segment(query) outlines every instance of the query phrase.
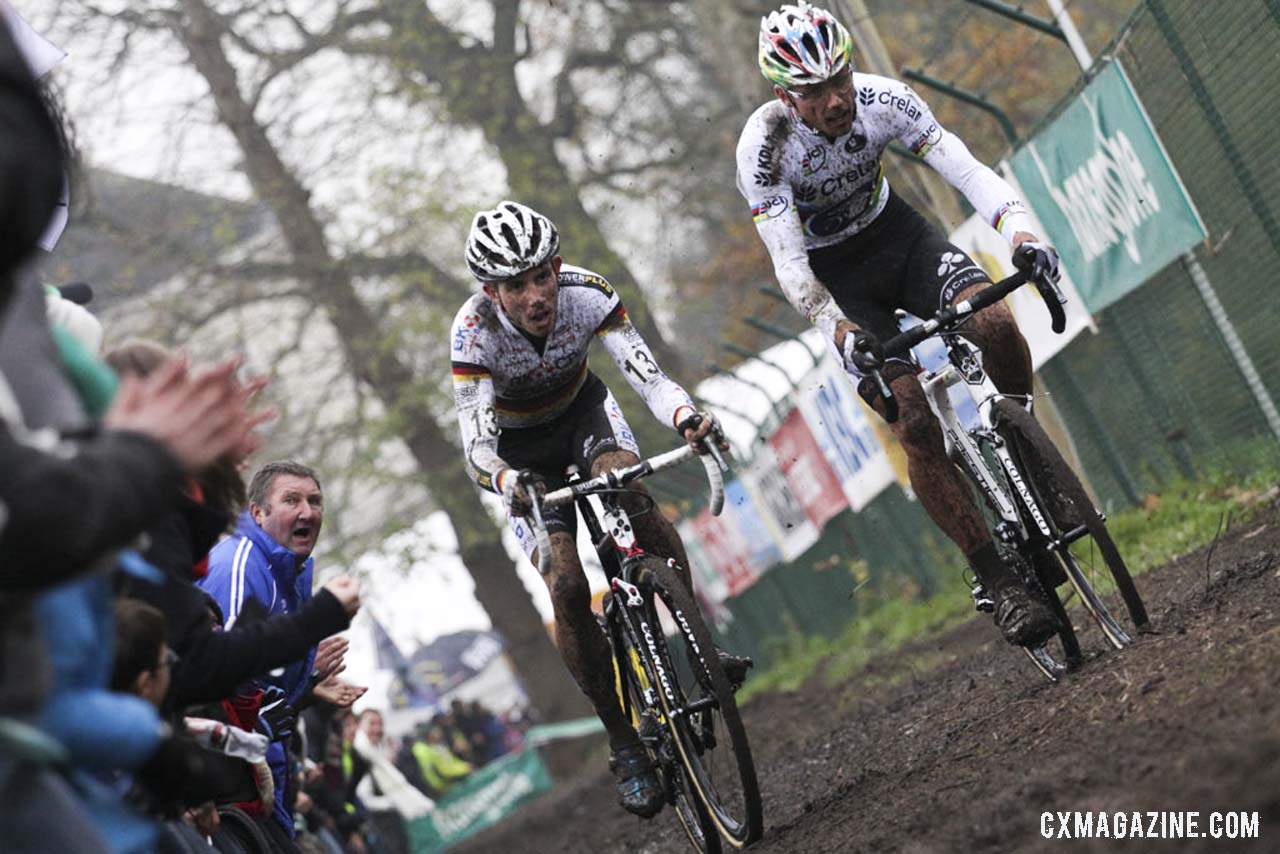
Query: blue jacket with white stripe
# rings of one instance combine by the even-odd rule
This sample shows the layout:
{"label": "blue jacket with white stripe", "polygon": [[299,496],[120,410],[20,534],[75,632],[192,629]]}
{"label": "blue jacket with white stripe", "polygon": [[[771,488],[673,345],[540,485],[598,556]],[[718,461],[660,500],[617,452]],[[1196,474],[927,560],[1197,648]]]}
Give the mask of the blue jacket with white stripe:
{"label": "blue jacket with white stripe", "polygon": [[[310,557],[299,567],[293,552],[273,540],[246,511],[239,516],[236,534],[220,543],[210,552],[207,576],[199,583],[218,603],[224,614],[225,628],[230,629],[239,617],[247,599],[258,599],[271,615],[296,613],[312,596],[313,561]],[[314,664],[316,649],[312,647],[303,659],[262,675],[258,683],[277,685],[286,692],[289,704],[295,706],[304,693]],[[284,745],[276,741],[269,746],[266,758],[275,782],[275,816],[292,839],[294,831],[292,817],[286,807],[287,759]]]}
{"label": "blue jacket with white stripe", "polygon": [[[207,576],[198,583],[217,601],[223,612],[226,628],[230,629],[239,616],[246,598],[258,599],[271,615],[296,613],[312,596],[313,561],[309,557],[299,569],[294,553],[276,542],[245,512],[239,517],[236,534],[220,543],[210,552]],[[303,659],[265,674],[257,681],[280,686],[287,694],[289,704],[296,704],[305,690],[308,676],[314,663],[315,648]]]}

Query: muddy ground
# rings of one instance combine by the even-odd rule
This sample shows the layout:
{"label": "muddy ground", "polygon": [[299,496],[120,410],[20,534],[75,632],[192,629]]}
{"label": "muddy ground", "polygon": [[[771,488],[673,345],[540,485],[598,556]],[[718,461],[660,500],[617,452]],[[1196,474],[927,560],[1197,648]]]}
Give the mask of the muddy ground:
{"label": "muddy ground", "polygon": [[[744,707],[765,803],[765,837],[749,850],[763,854],[837,852],[930,852],[1280,851],[1280,513],[1274,505],[1256,519],[1223,533],[1213,549],[1204,548],[1138,578],[1156,631],[1122,653],[1103,652],[1058,685],[1048,684],[1025,659],[1000,643],[989,620],[980,618],[883,660],[850,681],[831,687],[818,677],[800,691],[757,698]],[[692,851],[669,811],[646,823],[617,808],[611,779],[603,768],[562,784],[520,813],[455,850],[462,852],[607,854]],[[1258,811],[1260,839],[1052,840],[1041,837],[1041,813],[1070,810],[1121,811],[1198,810],[1203,831],[1213,810]],[[1089,651],[1101,651],[1101,636],[1091,627],[1082,638]]]}

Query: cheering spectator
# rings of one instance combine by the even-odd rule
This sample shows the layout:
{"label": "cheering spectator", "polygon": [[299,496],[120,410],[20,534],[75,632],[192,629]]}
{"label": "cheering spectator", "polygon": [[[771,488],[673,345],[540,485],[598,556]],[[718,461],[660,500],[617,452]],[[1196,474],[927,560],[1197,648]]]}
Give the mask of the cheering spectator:
{"label": "cheering spectator", "polygon": [[[265,464],[254,476],[249,487],[249,511],[241,515],[235,535],[218,544],[209,555],[208,574],[199,584],[214,597],[226,618],[225,629],[233,631],[249,600],[256,600],[269,615],[295,614],[312,600],[313,561],[311,557],[323,522],[323,498],[318,475],[310,468],[292,461]],[[309,648],[303,656],[263,678],[263,687],[279,690],[269,714],[258,718],[268,726],[289,721],[288,709],[296,711],[311,687],[310,679],[317,656],[316,648]],[[275,826],[265,826],[278,837],[294,838],[294,824],[287,805],[292,801],[293,778],[287,771],[286,743],[292,726],[273,727],[269,734],[274,742],[267,755],[275,786]],[[350,704],[354,691],[333,676],[341,661],[332,663],[313,689],[320,699]]]}
{"label": "cheering spectator", "polygon": [[[179,708],[188,704],[216,701],[233,693],[243,681],[304,658],[321,640],[346,629],[359,606],[358,582],[344,576],[332,580],[307,603],[293,612],[258,621],[240,621],[229,632],[212,632],[213,623],[197,581],[207,574],[208,555],[245,500],[245,488],[238,470],[248,448],[237,448],[189,478],[173,509],[148,530],[147,560],[165,573],[161,583],[129,583],[126,592],[163,610],[168,620],[168,642],[181,659],[174,673],[171,705]],[[105,360],[123,377],[147,377],[170,357],[169,351],[154,342],[132,339],[108,352]],[[346,640],[333,642],[338,655],[345,649]]]}

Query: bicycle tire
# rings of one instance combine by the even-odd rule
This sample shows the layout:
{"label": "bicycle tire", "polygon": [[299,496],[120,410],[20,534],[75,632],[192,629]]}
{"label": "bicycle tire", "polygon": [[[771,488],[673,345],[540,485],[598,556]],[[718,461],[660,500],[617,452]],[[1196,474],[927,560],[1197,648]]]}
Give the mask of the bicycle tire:
{"label": "bicycle tire", "polygon": [[[1097,547],[1136,628],[1140,631],[1147,629],[1149,619],[1143,602],[1130,573],[1103,520],[1078,478],[1039,424],[1021,405],[1009,399],[995,401],[992,418],[1008,440],[1030,487],[1048,513],[1047,521],[1055,538],[1083,525]],[[1056,553],[1065,568],[1070,583],[1111,644],[1118,649],[1130,643],[1128,634],[1111,615],[1070,548],[1061,548]]]}
{"label": "bicycle tire", "polygon": [[[714,642],[694,598],[672,567],[657,557],[647,558],[636,575],[638,584],[651,595],[647,605],[658,625],[657,602],[667,611],[684,642],[692,678],[686,686],[659,628],[652,641],[665,655],[672,691],[679,703],[673,703],[663,685],[656,691],[690,782],[722,837],[737,849],[760,839],[763,829],[762,804],[754,762],[733,690],[719,660]],[[727,735],[733,770],[718,783],[710,754],[722,755],[717,728]],[[697,701],[712,702],[699,714],[697,725],[682,709]]]}
{"label": "bicycle tire", "polygon": [[[676,755],[669,758],[662,753],[674,736],[668,732],[656,753],[646,742],[646,748],[659,773],[670,804],[675,810],[678,821],[694,849],[705,854],[722,854],[718,830],[704,807],[698,794],[680,773],[683,769]],[[623,628],[617,614],[605,621],[606,634],[615,650],[614,663],[619,699],[632,724],[639,732],[642,728],[642,716],[649,706],[645,694],[650,693],[652,665],[646,650],[632,643],[629,632]],[[676,780],[669,779],[673,773],[668,765],[675,765]]]}
{"label": "bicycle tire", "polygon": [[[233,846],[237,846],[247,854],[272,854],[273,848],[263,830],[259,828],[255,820],[239,808],[231,805],[218,806],[220,822],[218,830],[213,837],[214,847],[220,851],[235,850]],[[224,840],[227,847],[222,847]]]}

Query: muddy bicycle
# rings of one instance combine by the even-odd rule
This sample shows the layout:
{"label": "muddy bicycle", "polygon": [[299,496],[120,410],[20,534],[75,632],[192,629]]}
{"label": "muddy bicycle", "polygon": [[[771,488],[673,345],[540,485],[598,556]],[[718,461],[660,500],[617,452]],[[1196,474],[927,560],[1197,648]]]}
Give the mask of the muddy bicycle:
{"label": "muddy bicycle", "polygon": [[[695,453],[686,446],[586,480],[571,469],[568,485],[533,501],[531,519],[538,545],[539,568],[544,574],[549,568],[550,543],[541,510],[576,501],[609,582],[602,622],[613,651],[619,699],[656,767],[667,801],[696,850],[713,854],[722,851],[721,838],[737,849],[757,840],[762,834],[762,807],[753,759],[731,685],[688,583],[673,563],[645,552],[636,542],[631,521],[619,499],[624,492],[630,501],[648,497],[625,489],[626,484],[681,463]],[[723,470],[727,469],[713,441],[706,442],[710,453],[698,455],[709,479],[711,512],[718,514],[723,506]]]}
{"label": "muddy bicycle", "polygon": [[[1022,554],[1022,579],[1031,594],[1044,600],[1058,620],[1061,656],[1050,652],[1049,642],[1023,650],[1046,677],[1053,681],[1084,661],[1083,652],[1059,588],[1067,584],[1113,648],[1121,649],[1133,640],[1105,603],[1103,593],[1117,592],[1138,632],[1147,629],[1149,621],[1143,601],[1099,511],[1094,506],[1085,488],[1031,413],[1032,401],[1001,394],[983,369],[981,351],[963,335],[965,322],[979,311],[999,301],[1029,280],[1026,273],[1018,273],[883,342],[883,356],[914,358],[909,348],[938,335],[946,349],[947,364],[918,376],[930,406],[941,425],[948,456],[964,471],[985,501],[995,541]],[[1034,282],[1050,312],[1055,333],[1065,329],[1064,298],[1054,282],[1042,277]],[[965,427],[951,402],[949,388],[963,386],[977,407],[977,425]],[[879,370],[870,372],[886,402],[886,418],[896,420],[897,404]],[[972,592],[978,611],[992,611],[995,604],[977,582]]]}

